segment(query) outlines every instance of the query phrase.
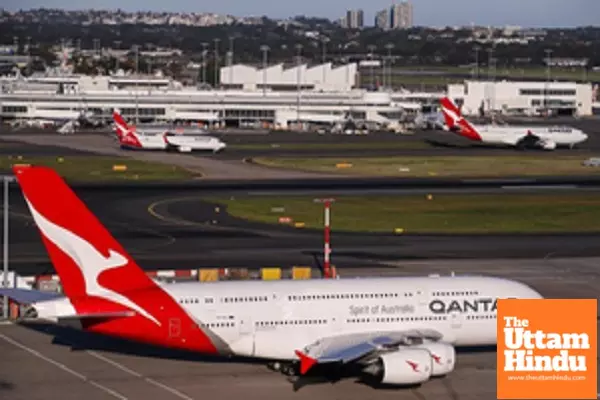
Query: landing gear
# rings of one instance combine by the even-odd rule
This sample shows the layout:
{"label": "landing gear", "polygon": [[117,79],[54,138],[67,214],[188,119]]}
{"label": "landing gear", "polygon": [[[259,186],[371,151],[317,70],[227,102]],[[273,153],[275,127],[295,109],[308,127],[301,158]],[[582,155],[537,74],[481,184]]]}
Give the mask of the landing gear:
{"label": "landing gear", "polygon": [[298,373],[297,363],[285,362],[281,362],[278,361],[267,364],[268,368],[274,371],[279,372],[287,376],[296,376]]}

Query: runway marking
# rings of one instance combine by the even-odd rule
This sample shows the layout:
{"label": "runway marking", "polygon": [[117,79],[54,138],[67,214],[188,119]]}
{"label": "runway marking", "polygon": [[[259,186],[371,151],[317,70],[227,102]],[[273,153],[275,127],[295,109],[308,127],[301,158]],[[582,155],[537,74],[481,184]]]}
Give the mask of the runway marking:
{"label": "runway marking", "polygon": [[138,378],[142,379],[148,383],[163,389],[180,398],[186,400],[192,400],[194,399],[182,393],[176,389],[155,380],[151,378],[143,376],[142,374],[135,371],[115,361],[96,352],[91,350],[87,350],[86,353],[115,367],[129,374]]}
{"label": "runway marking", "polygon": [[90,379],[84,375],[71,369],[65,365],[46,356],[37,351],[22,344],[3,334],[0,334],[0,338],[4,339],[7,342],[35,356],[80,379],[105,392],[116,398],[123,400],[128,400],[128,398],[117,392],[101,384]]}
{"label": "runway marking", "polygon": [[161,200],[154,202],[147,207],[147,212],[154,217],[164,222],[172,223],[180,225],[199,226],[206,226],[206,224],[177,218],[167,217],[161,214],[154,209],[163,204],[165,204],[189,200],[201,200],[201,197],[196,196],[194,197],[189,197],[173,198]]}

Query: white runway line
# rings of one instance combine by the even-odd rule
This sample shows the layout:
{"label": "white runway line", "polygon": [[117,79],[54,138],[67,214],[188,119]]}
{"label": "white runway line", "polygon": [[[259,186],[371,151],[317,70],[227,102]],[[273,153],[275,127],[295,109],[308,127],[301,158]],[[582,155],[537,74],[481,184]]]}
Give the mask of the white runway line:
{"label": "white runway line", "polygon": [[37,357],[78,378],[107,393],[116,398],[123,400],[128,400],[128,398],[117,392],[90,379],[84,375],[69,368],[65,365],[46,356],[37,351],[22,344],[18,342],[7,336],[0,334],[0,338],[4,339],[7,342]]}
{"label": "white runway line", "polygon": [[186,400],[194,400],[194,399],[182,393],[176,389],[155,380],[151,378],[145,377],[141,374],[117,362],[94,351],[88,350],[86,353],[115,367],[129,374],[142,379],[148,383],[158,387],[164,390],[169,392],[179,398]]}

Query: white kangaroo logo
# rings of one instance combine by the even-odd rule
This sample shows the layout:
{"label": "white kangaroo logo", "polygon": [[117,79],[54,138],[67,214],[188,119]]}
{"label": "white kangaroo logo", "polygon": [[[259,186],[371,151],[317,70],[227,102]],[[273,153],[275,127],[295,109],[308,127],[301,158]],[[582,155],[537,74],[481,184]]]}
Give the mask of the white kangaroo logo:
{"label": "white kangaroo logo", "polygon": [[109,254],[108,258],[103,255],[92,245],[80,237],[62,227],[51,222],[38,212],[26,198],[26,200],[36,223],[46,237],[71,258],[81,271],[84,278],[86,293],[91,296],[96,296],[119,304],[136,311],[148,319],[160,326],[160,322],[145,310],[126,297],[116,292],[101,286],[98,281],[98,277],[102,272],[123,266],[128,263],[128,259],[116,251],[109,249]]}
{"label": "white kangaroo logo", "polygon": [[447,116],[448,116],[452,119],[453,123],[454,126],[458,125],[462,120],[463,119],[462,116],[457,115],[457,114],[454,110],[443,107],[443,110]]}

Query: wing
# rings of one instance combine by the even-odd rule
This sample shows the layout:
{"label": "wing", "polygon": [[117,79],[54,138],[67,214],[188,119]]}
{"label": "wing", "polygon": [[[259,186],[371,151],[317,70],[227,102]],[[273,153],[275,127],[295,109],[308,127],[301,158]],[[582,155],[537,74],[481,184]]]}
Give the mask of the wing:
{"label": "wing", "polygon": [[44,292],[36,290],[23,289],[17,288],[0,288],[0,296],[6,296],[16,302],[22,304],[30,304],[38,302],[50,300],[62,297],[62,295],[58,293],[50,292]]}
{"label": "wing", "polygon": [[410,330],[394,332],[380,332],[353,334],[334,336],[321,339],[307,346],[302,350],[295,350],[300,362],[300,373],[304,374],[313,366],[318,363],[340,363],[359,362],[386,352],[397,350],[399,347],[423,342],[425,340],[438,341],[443,337],[438,331],[427,330]]}

